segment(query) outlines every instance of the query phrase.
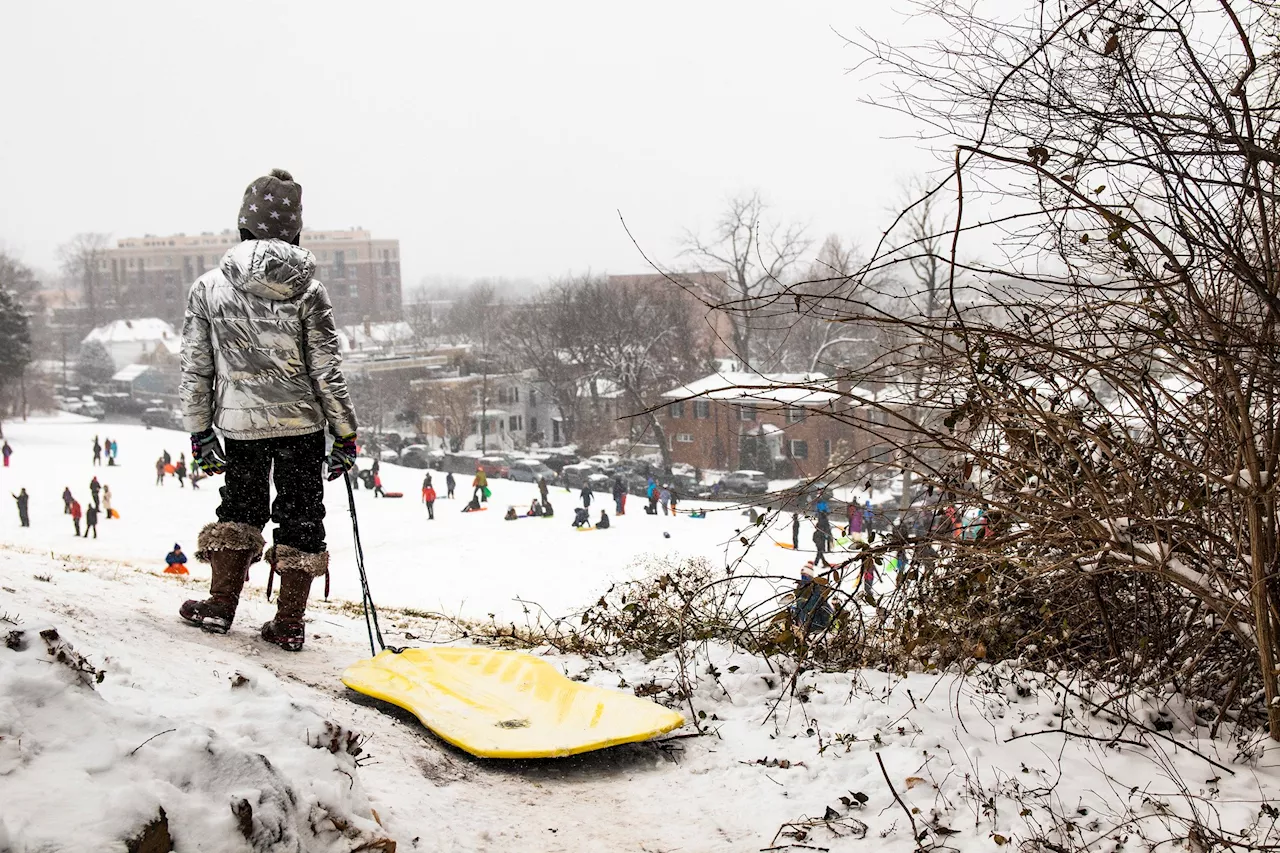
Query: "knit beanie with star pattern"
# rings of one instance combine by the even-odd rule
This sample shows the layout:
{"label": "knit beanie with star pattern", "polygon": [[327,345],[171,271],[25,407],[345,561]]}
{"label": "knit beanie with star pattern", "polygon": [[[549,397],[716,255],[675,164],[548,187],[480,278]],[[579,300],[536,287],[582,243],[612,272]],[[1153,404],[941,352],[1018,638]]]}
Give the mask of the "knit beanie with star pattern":
{"label": "knit beanie with star pattern", "polygon": [[238,224],[242,239],[278,239],[297,244],[302,226],[301,185],[294,181],[290,173],[281,169],[273,169],[269,175],[254,180],[245,190],[242,205],[239,213]]}

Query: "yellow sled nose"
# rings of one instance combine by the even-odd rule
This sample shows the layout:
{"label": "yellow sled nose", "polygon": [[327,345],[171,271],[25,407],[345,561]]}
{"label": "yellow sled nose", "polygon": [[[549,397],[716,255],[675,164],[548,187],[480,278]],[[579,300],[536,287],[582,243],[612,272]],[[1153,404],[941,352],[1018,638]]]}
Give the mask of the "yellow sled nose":
{"label": "yellow sled nose", "polygon": [[341,681],[353,690],[407,709],[441,738],[476,756],[494,758],[537,758],[566,756],[624,743],[640,741],[682,726],[683,715],[652,702],[624,693],[571,681],[547,661],[528,654],[479,648],[437,647],[426,649],[408,649],[398,654],[386,649],[373,658],[355,663],[344,672]]}

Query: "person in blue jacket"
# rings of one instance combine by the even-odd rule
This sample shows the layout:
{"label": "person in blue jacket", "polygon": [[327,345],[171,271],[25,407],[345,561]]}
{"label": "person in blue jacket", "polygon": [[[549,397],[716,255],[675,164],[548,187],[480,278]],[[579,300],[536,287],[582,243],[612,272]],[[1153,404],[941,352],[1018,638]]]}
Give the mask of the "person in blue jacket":
{"label": "person in blue jacket", "polygon": [[181,548],[180,544],[175,543],[172,551],[167,554],[165,558],[166,565],[170,567],[177,565],[181,566],[187,564],[187,557]]}

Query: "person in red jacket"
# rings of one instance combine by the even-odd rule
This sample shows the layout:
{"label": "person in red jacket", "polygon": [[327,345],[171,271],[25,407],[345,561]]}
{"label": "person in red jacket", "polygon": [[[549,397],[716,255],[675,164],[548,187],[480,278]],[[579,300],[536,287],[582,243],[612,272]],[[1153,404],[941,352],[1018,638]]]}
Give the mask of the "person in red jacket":
{"label": "person in red jacket", "polygon": [[80,525],[80,520],[82,516],[82,508],[78,501],[72,499],[70,506],[70,514],[73,520],[74,530],[77,537],[81,536]]}
{"label": "person in red jacket", "polygon": [[428,485],[422,489],[423,500],[427,508],[429,520],[434,520],[434,503],[437,496],[433,486]]}

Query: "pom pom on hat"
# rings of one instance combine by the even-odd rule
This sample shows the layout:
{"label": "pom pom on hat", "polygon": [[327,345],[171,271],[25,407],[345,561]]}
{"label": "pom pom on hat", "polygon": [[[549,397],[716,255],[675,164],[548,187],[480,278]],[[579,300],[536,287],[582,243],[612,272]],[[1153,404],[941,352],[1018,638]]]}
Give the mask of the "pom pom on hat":
{"label": "pom pom on hat", "polygon": [[268,175],[254,180],[245,190],[238,218],[238,229],[252,239],[279,239],[296,244],[302,227],[302,188],[293,178],[290,172],[282,169],[273,169]]}

